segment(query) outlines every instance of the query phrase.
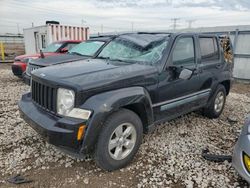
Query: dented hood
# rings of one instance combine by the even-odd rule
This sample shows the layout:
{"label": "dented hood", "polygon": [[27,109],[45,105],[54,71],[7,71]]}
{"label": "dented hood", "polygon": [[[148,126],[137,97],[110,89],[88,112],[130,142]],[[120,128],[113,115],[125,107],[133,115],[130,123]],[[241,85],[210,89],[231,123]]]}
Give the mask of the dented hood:
{"label": "dented hood", "polygon": [[43,58],[37,59],[32,61],[31,64],[36,65],[43,67],[47,66],[54,65],[62,63],[66,63],[70,62],[75,61],[86,59],[89,57],[85,56],[71,54],[60,54],[62,55],[55,56],[51,56]]}
{"label": "dented hood", "polygon": [[117,84],[123,84],[127,85],[138,82],[142,83],[144,80],[144,76],[152,72],[156,72],[157,70],[155,67],[147,65],[137,64],[133,64],[122,62],[112,61],[101,59],[88,59],[86,60],[78,61],[65,64],[61,64],[36,70],[32,72],[32,75],[49,81],[56,82],[60,85],[61,84],[65,84],[70,86],[74,86],[79,89],[84,90],[99,87],[104,87],[110,84],[114,85]]}

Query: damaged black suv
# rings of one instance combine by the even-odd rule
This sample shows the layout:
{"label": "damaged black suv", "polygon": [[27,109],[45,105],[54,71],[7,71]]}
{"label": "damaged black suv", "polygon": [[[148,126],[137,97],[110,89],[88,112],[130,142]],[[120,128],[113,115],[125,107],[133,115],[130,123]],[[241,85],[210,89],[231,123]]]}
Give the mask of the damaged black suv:
{"label": "damaged black suv", "polygon": [[101,168],[110,171],[123,167],[131,161],[138,150],[142,140],[143,133],[147,133],[160,123],[169,120],[198,109],[202,109],[204,115],[210,118],[217,118],[222,112],[231,87],[233,58],[226,60],[220,39],[217,35],[189,34],[149,33],[131,33],[117,36],[108,43],[97,57],[39,69],[32,72],[31,92],[23,95],[19,105],[22,117],[39,133],[50,143],[68,152],[82,156],[92,154],[96,162]]}

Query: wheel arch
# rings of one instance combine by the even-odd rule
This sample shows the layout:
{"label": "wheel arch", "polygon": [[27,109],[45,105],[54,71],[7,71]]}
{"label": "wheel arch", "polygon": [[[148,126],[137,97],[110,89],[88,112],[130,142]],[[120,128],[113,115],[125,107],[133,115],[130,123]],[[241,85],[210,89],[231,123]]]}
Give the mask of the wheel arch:
{"label": "wheel arch", "polygon": [[80,107],[84,109],[89,109],[93,110],[93,113],[88,121],[86,132],[84,137],[81,151],[87,150],[85,151],[93,150],[93,147],[96,143],[99,134],[107,117],[122,108],[128,109],[132,111],[138,115],[141,120],[143,124],[143,129],[146,133],[149,125],[153,124],[154,119],[153,118],[153,112],[152,103],[149,94],[145,88],[141,87],[131,87],[105,92],[91,97]]}
{"label": "wheel arch", "polygon": [[148,120],[151,118],[147,115],[147,111],[145,106],[143,105],[145,104],[139,103],[132,103],[134,104],[130,104],[122,107],[123,108],[133,111],[134,113],[138,115],[142,122],[143,126],[143,132],[146,133],[148,132],[148,127],[150,124],[151,120]]}
{"label": "wheel arch", "polygon": [[231,81],[229,80],[225,80],[219,83],[220,84],[224,86],[226,90],[226,94],[228,95],[230,91],[231,87]]}

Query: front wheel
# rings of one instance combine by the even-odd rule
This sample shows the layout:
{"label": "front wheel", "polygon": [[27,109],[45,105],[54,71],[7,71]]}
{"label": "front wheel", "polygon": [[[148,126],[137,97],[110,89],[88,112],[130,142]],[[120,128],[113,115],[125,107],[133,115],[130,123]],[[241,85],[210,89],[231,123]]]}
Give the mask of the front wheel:
{"label": "front wheel", "polygon": [[98,165],[103,169],[109,171],[115,170],[123,167],[130,163],[133,158],[137,152],[141,143],[142,139],[143,131],[142,123],[138,115],[131,111],[126,109],[121,109],[110,116],[106,121],[103,126],[103,128],[98,140],[95,152],[95,160]]}
{"label": "front wheel", "polygon": [[210,103],[208,107],[204,108],[204,115],[208,117],[209,118],[218,118],[221,114],[223,111],[225,105],[226,99],[226,91],[224,86],[220,84],[217,88],[212,98],[211,99]]}

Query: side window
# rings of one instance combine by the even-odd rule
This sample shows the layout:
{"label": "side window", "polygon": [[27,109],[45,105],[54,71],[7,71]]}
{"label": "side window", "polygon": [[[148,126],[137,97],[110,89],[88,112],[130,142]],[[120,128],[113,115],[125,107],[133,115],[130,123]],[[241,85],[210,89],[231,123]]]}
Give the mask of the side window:
{"label": "side window", "polygon": [[179,39],[178,39],[174,48],[172,56],[172,61],[173,65],[180,66],[186,66],[195,65],[195,60],[194,45],[194,41],[192,37],[184,37]]}
{"label": "side window", "polygon": [[219,58],[219,53],[217,41],[215,38],[209,37],[200,37],[199,39],[200,43],[201,53],[201,61],[206,63],[213,62],[213,60],[218,60]]}
{"label": "side window", "polygon": [[68,50],[72,49],[73,47],[77,45],[77,43],[69,43],[63,48],[66,48]]}

